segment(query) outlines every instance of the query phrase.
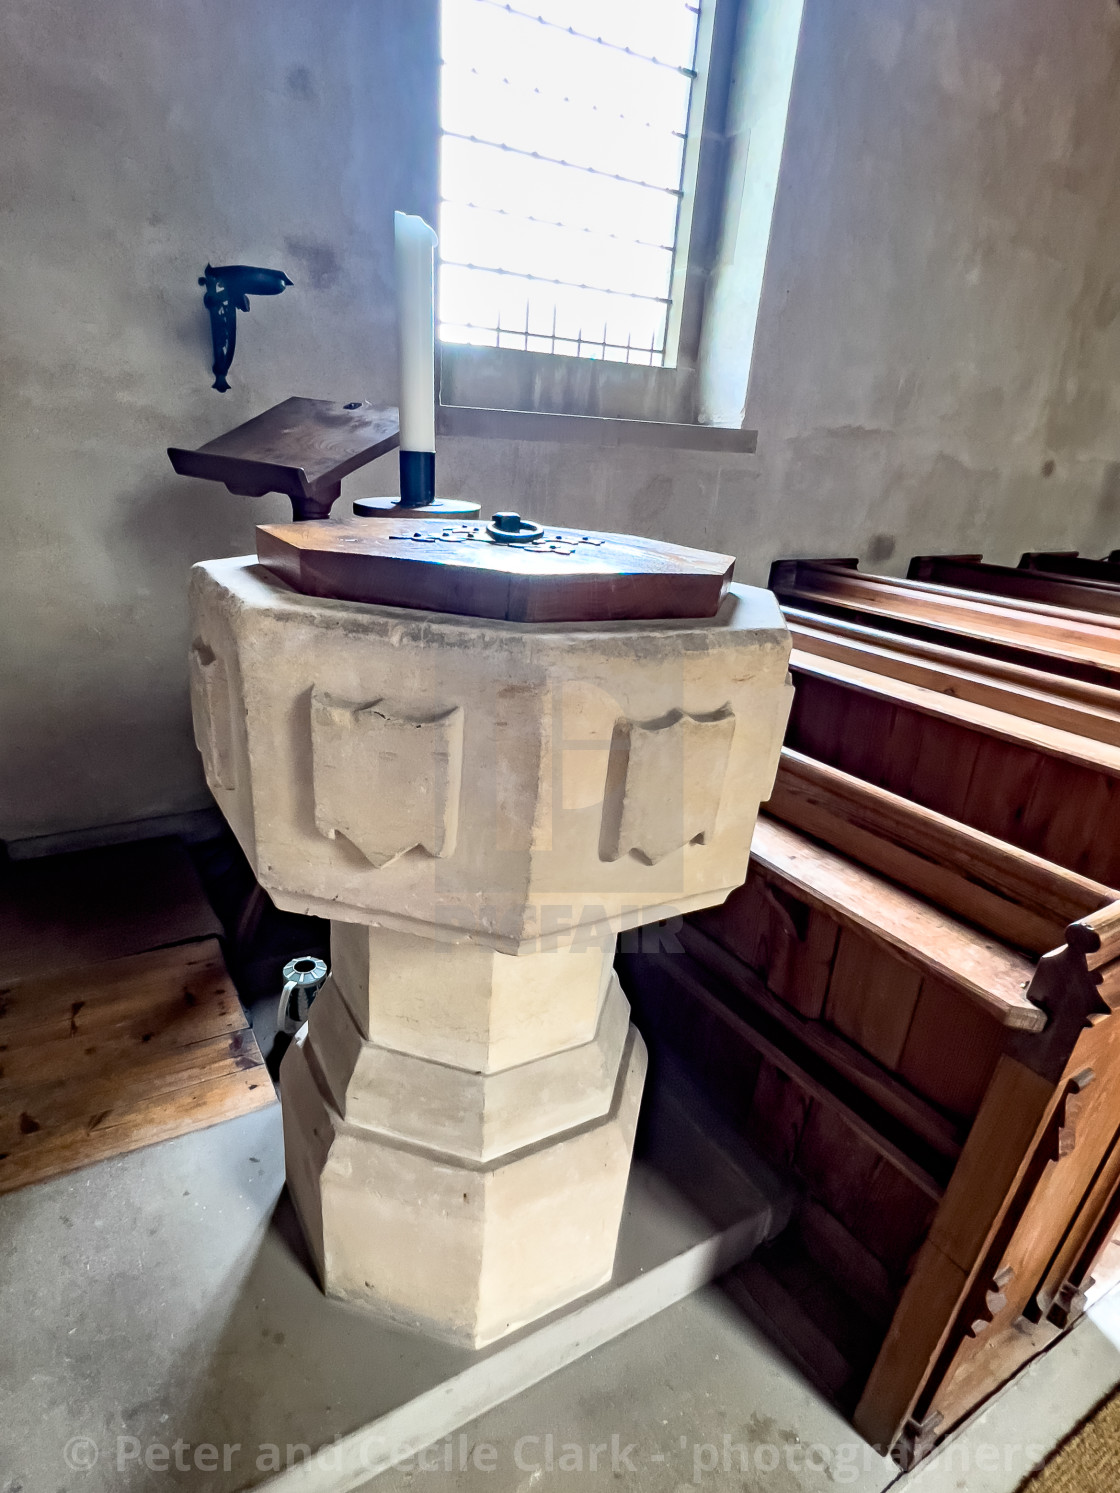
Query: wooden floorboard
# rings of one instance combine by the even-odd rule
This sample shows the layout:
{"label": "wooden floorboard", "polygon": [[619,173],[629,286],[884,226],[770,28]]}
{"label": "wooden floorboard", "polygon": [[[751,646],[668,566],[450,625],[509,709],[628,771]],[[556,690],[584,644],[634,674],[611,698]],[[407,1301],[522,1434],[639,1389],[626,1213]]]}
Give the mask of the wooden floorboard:
{"label": "wooden floorboard", "polygon": [[18,980],[0,989],[0,1194],[275,1103],[275,1092],[214,938],[99,963],[67,974]]}
{"label": "wooden floorboard", "polygon": [[221,926],[208,901],[188,852],[177,839],[165,838],[0,865],[0,947],[4,952],[5,979],[35,977],[125,957],[142,951],[220,935]]}

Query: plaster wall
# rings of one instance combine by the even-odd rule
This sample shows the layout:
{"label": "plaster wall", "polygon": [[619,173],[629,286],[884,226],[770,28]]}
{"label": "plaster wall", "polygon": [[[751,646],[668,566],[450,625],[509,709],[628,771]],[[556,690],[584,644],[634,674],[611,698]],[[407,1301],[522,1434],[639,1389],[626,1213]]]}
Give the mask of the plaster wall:
{"label": "plaster wall", "polygon": [[[0,608],[0,836],[13,838],[190,809],[207,801],[191,737],[186,692],[186,568],[196,559],[251,550],[253,524],[286,511],[278,497],[251,502],[172,475],[162,448],[204,440],[291,393],[393,402],[395,383],[391,286],[391,209],[430,213],[435,205],[436,0],[237,0],[98,0],[8,0],[0,15],[0,488],[5,563]],[[1056,12],[1047,0],[807,0],[744,422],[760,431],[757,456],[447,438],[439,451],[440,488],[546,519],[628,530],[736,552],[740,580],[761,582],[776,555],[856,553],[883,569],[901,569],[912,552],[971,551],[1010,561],[1025,547],[1115,548],[1120,538],[1120,10],[1102,0]],[[195,280],[207,258],[282,267],[297,284],[241,319],[229,395],[210,391],[208,330]],[[388,457],[347,482],[346,497],[395,490],[395,461]]]}
{"label": "plaster wall", "polygon": [[[0,507],[4,578],[0,590],[0,837],[15,838],[186,811],[209,802],[192,737],[186,682],[188,567],[199,559],[252,550],[254,524],[288,516],[288,501],[274,495],[254,502],[173,474],[164,448],[199,444],[291,394],[396,403],[391,210],[434,213],[437,11],[431,0],[189,0],[6,0],[0,8]],[[211,389],[209,324],[197,280],[208,260],[283,268],[295,284],[278,298],[257,298],[238,320],[238,348],[225,395]]]}

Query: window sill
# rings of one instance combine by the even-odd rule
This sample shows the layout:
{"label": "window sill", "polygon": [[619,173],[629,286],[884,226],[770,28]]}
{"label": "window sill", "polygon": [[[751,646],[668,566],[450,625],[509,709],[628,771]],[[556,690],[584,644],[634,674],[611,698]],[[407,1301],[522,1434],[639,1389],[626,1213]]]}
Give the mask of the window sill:
{"label": "window sill", "polygon": [[757,447],[757,431],[695,424],[441,404],[437,408],[437,435],[584,444],[604,448],[630,445],[743,454],[753,454]]}

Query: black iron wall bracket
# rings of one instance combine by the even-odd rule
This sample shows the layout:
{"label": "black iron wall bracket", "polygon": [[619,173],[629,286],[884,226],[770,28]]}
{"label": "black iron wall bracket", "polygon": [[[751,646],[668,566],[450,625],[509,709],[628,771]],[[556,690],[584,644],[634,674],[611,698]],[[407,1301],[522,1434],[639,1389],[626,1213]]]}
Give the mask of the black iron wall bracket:
{"label": "black iron wall bracket", "polygon": [[277,295],[294,283],[281,271],[242,265],[214,267],[207,263],[204,276],[199,278],[198,284],[205,287],[204,304],[210,315],[213,349],[214,389],[224,392],[230,388],[226,377],[234,357],[236,341],[236,311],[250,312],[249,295]]}

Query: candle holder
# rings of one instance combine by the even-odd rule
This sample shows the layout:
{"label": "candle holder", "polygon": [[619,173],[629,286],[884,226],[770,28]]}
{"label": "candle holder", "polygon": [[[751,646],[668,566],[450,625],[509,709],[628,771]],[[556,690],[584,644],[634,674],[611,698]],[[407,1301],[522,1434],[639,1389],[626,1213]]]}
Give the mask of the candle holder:
{"label": "candle holder", "polygon": [[406,450],[402,448],[399,452],[400,504],[407,508],[419,508],[431,504],[435,498],[435,452]]}
{"label": "candle holder", "polygon": [[481,510],[480,504],[458,499],[436,499],[435,494],[435,453],[401,449],[399,453],[400,498],[374,497],[356,500],[353,505],[353,512],[358,517],[381,519],[398,517],[404,513],[414,514],[417,518],[477,518]]}

